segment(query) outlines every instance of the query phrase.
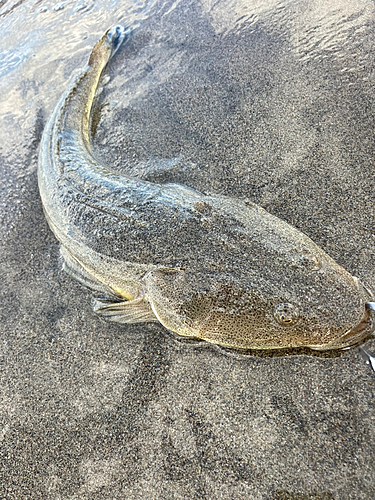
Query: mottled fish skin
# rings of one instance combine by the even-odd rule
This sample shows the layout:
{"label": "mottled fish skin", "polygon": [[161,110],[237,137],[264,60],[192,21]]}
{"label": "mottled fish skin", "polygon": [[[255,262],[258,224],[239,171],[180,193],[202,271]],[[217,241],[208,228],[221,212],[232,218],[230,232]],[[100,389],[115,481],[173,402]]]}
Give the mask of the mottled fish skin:
{"label": "mottled fish skin", "polygon": [[355,344],[370,334],[374,328],[369,308],[365,305],[371,297],[358,280],[341,267],[303,233],[253,203],[224,196],[206,196],[194,190],[175,184],[159,185],[122,176],[97,161],[92,153],[90,143],[90,113],[95,92],[106,64],[127,34],[123,27],[117,26],[107,31],[94,47],[87,65],[62,96],[45,129],[41,144],[38,172],[39,187],[47,221],[60,243],[65,268],[76,280],[105,295],[93,303],[95,311],[110,320],[126,323],[158,320],[168,329],[181,335],[199,338],[213,343],[236,348],[269,349],[306,346],[321,350],[347,347]]}

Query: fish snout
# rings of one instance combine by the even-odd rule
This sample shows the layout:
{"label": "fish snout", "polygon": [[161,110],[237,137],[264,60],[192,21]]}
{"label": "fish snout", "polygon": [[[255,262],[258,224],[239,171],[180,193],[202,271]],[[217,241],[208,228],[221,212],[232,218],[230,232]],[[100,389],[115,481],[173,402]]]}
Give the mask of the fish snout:
{"label": "fish snout", "polygon": [[375,303],[373,300],[373,295],[368,288],[361,284],[358,279],[358,282],[362,287],[367,296],[366,298],[370,298],[370,300],[365,303],[365,310],[362,319],[359,323],[343,336],[342,340],[347,340],[347,347],[351,347],[367,337],[374,332],[375,328]]}
{"label": "fish snout", "polygon": [[361,308],[362,312],[362,316],[355,325],[337,338],[333,340],[328,344],[311,347],[315,350],[336,349],[348,349],[357,345],[371,335],[375,329],[375,306],[374,297],[371,291],[357,278],[353,277],[362,298],[362,303]]}
{"label": "fish snout", "polygon": [[346,347],[350,347],[358,343],[367,337],[374,332],[375,326],[375,303],[373,300],[373,294],[358,278],[354,278],[359,288],[362,292],[365,300],[367,300],[364,304],[364,313],[360,322],[356,325],[342,337],[342,341],[346,342]]}

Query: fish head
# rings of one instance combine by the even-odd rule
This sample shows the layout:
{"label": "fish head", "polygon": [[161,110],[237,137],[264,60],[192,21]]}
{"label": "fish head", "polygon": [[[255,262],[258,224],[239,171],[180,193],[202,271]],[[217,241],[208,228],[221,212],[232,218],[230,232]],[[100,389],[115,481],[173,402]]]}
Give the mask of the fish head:
{"label": "fish head", "polygon": [[[317,350],[342,349],[357,344],[375,329],[370,310],[365,303],[370,299],[366,290],[355,277],[339,275],[337,281],[332,273],[319,273],[319,279],[312,279],[309,287],[302,283],[299,276],[295,276],[294,286],[282,293],[278,286],[263,282],[255,286],[243,286],[231,276],[226,279],[195,272],[191,269],[157,268],[146,275],[147,297],[157,318],[168,329],[181,335],[199,338],[217,344],[237,348],[269,349],[282,348],[307,347]],[[319,282],[329,280],[329,290],[319,294]]]}
{"label": "fish head", "polygon": [[145,277],[147,296],[156,316],[165,327],[181,335],[199,338],[217,344],[237,348],[268,349],[306,347],[318,350],[341,349],[357,344],[374,330],[374,323],[368,303],[372,300],[369,293],[356,277],[352,276],[302,233],[283,222],[279,222],[280,233],[277,237],[274,221],[269,219],[273,232],[264,243],[258,237],[255,255],[246,251],[251,242],[242,237],[241,252],[235,252],[234,244],[231,252],[225,255],[225,262],[218,271],[219,263],[201,258],[199,264],[178,268],[160,267],[149,272]]}

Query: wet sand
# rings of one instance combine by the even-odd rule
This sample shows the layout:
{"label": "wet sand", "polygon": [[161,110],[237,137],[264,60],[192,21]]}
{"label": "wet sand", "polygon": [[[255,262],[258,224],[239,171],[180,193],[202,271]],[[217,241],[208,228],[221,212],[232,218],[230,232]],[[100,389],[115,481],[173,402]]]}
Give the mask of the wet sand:
{"label": "wet sand", "polygon": [[[128,6],[118,3],[111,19],[87,34],[85,21],[95,24],[90,12],[75,22],[73,47],[55,47],[56,57],[47,59],[49,44],[36,43],[34,51],[16,70],[1,73],[1,218],[0,427],[0,499],[112,500],[139,499],[369,500],[375,494],[375,375],[354,350],[318,356],[299,351],[242,355],[197,342],[181,341],[158,324],[119,326],[102,321],[91,311],[90,293],[61,272],[58,244],[45,222],[38,192],[36,173],[39,141],[46,120],[73,70],[81,68],[94,41],[108,25],[125,18]],[[374,22],[370,2],[362,1],[319,7],[318,3],[255,4],[250,8],[236,1],[212,5],[207,2],[153,3],[129,43],[120,50],[108,69],[112,79],[98,98],[94,147],[97,156],[121,172],[156,182],[178,182],[199,190],[251,199],[305,233],[346,269],[375,290],[374,190]],[[72,5],[44,13],[55,17],[41,26],[48,34]],[[374,339],[365,344],[375,351]],[[9,8],[3,19],[11,20]],[[68,23],[62,31],[67,39]],[[26,52],[19,43],[19,54]]]}

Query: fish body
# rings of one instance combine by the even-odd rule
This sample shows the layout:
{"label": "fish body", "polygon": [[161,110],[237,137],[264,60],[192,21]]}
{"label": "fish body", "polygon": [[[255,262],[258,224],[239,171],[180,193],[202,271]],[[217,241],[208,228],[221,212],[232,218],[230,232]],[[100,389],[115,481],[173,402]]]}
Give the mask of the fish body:
{"label": "fish body", "polygon": [[45,128],[41,143],[38,171],[39,188],[47,221],[60,243],[65,270],[76,279],[102,294],[94,303],[94,311],[110,320],[125,323],[159,321],[168,329],[181,335],[198,338],[217,344],[237,348],[270,349],[306,346],[315,349],[343,348],[354,344],[370,334],[374,327],[369,308],[365,306],[371,298],[358,279],[349,274],[303,233],[251,202],[224,196],[210,196],[177,184],[160,185],[120,175],[96,160],[91,150],[90,139],[90,116],[93,99],[105,66],[126,36],[125,30],[118,26],[107,31],[93,48],[88,64],[63,94]]}

